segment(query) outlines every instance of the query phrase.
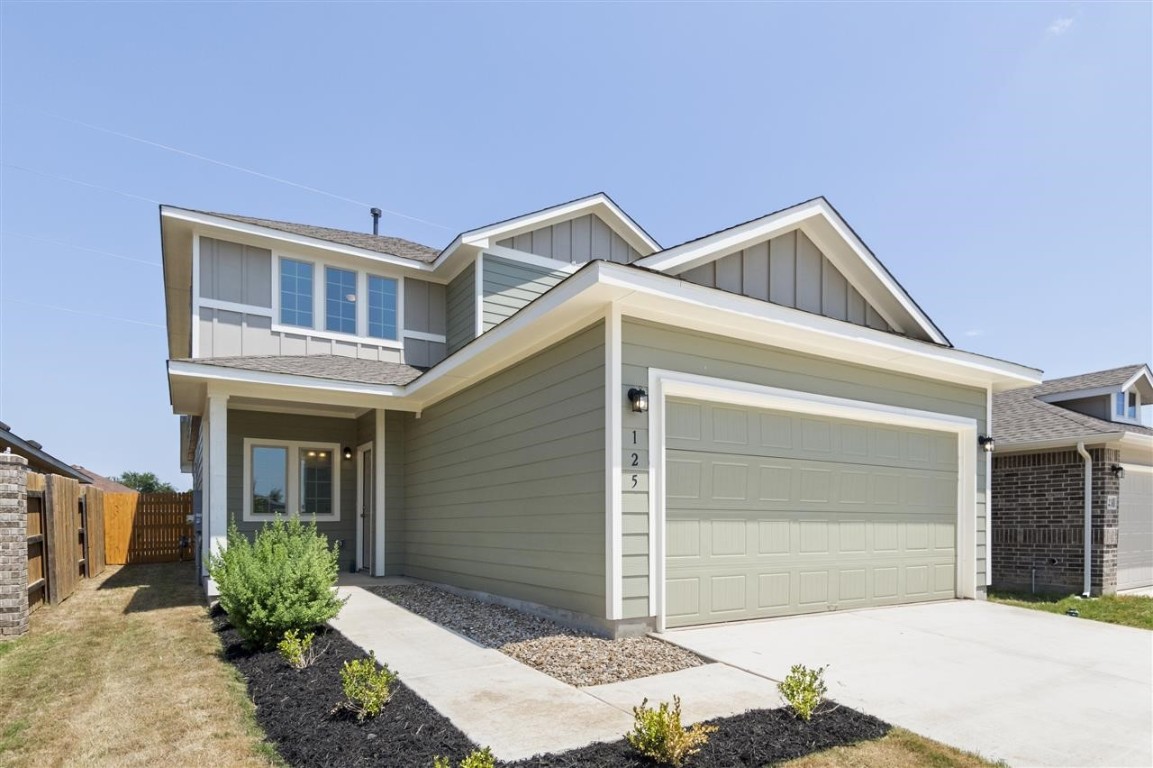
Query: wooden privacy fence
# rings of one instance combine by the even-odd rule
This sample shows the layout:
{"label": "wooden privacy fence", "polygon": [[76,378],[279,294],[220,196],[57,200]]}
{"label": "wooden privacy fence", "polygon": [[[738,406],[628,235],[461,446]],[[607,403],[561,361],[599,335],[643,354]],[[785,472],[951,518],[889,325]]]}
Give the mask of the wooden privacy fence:
{"label": "wooden privacy fence", "polygon": [[27,473],[27,555],[29,611],[33,610],[46,602],[57,604],[71,595],[82,578],[92,578],[105,570],[103,492],[96,488],[82,485],[75,480],[59,476]]}
{"label": "wooden privacy fence", "polygon": [[189,520],[192,513],[192,493],[187,493],[104,493],[105,551],[108,564],[129,564],[173,562],[193,557],[192,540],[192,526]]}

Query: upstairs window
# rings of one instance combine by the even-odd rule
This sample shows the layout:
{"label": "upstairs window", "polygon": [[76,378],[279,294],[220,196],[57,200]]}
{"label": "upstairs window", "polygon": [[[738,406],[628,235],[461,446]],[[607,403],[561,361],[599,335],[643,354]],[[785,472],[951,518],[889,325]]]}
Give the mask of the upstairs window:
{"label": "upstairs window", "polygon": [[313,324],[313,264],[286,258],[281,258],[280,263],[280,320],[281,324],[311,328]]}
{"label": "upstairs window", "polygon": [[355,272],[326,266],[326,330],[334,332],[356,334],[356,325],[357,277]]}
{"label": "upstairs window", "polygon": [[394,279],[368,275],[368,335],[375,338],[397,340],[398,281]]}
{"label": "upstairs window", "polygon": [[1115,418],[1125,419],[1132,421],[1138,421],[1139,417],[1140,401],[1139,393],[1135,391],[1117,393],[1114,395],[1115,405]]}

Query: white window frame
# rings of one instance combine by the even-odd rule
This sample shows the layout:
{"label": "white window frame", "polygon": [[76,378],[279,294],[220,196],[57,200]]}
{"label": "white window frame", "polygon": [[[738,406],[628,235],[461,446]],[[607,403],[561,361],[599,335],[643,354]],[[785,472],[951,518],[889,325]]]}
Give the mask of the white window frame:
{"label": "white window frame", "polygon": [[[275,515],[254,513],[252,509],[252,448],[257,447],[282,447],[288,451],[288,460],[285,496],[286,511],[289,516],[299,516],[302,520],[319,523],[339,523],[341,515],[340,500],[341,473],[343,456],[340,444],[320,441],[283,440],[247,437],[243,440],[244,450],[243,475],[243,512],[242,517],[244,522],[267,522],[275,519]],[[330,451],[333,459],[333,473],[332,514],[301,514],[299,450],[303,448],[316,448]]]}
{"label": "white window frame", "polygon": [[[323,328],[326,332],[342,335],[360,335],[356,332],[362,327],[360,306],[363,293],[361,288],[364,281],[362,277],[363,273],[359,270],[328,264],[324,264],[324,319]],[[344,331],[334,331],[328,328],[329,318],[328,314],[329,284],[328,274],[330,270],[351,274],[353,278],[354,299],[350,303],[354,304],[354,331],[350,334]],[[341,300],[347,300],[344,296]]]}
{"label": "white window frame", "polygon": [[[1141,409],[1143,404],[1140,392],[1134,389],[1113,392],[1110,404],[1110,421],[1141,425]],[[1134,416],[1130,416],[1128,412],[1128,402],[1130,397],[1134,398],[1135,404]],[[1120,398],[1123,405],[1123,412],[1119,416],[1117,413],[1117,406],[1118,398]]]}
{"label": "white window frame", "polygon": [[[293,328],[297,333],[315,328],[317,321],[317,293],[317,282],[318,264],[314,261],[291,256],[277,254],[275,259],[276,265],[273,276],[273,299],[274,307],[273,324],[290,333]],[[286,259],[298,263],[309,264],[312,268],[312,326],[296,325],[284,323],[282,317],[282,273],[283,263]],[[318,309],[324,310],[323,302]]]}
{"label": "white window frame", "polygon": [[[405,335],[401,313],[403,309],[402,299],[404,287],[404,278],[386,275],[366,271],[362,273],[364,289],[364,307],[363,320],[364,336],[369,339],[386,343],[393,342],[400,342]],[[371,277],[386,280],[392,280],[396,285],[396,300],[395,305],[396,319],[395,326],[396,338],[379,337],[371,335],[369,328],[369,314],[371,306],[369,281]]]}

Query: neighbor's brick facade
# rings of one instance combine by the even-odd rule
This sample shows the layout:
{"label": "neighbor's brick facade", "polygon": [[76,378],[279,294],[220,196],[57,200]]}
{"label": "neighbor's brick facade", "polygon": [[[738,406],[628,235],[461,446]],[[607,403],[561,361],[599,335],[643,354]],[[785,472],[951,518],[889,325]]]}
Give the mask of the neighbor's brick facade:
{"label": "neighbor's brick facade", "polygon": [[7,453],[0,453],[0,638],[11,638],[25,634],[28,625],[27,512],[26,478],[28,461],[24,457]]}
{"label": "neighbor's brick facade", "polygon": [[[1077,450],[1067,450],[1009,455],[994,454],[992,482],[992,540],[993,588],[1029,591],[1031,587],[1032,569],[1036,567],[1036,591],[1080,593],[1083,589],[1084,462]],[[1121,459],[1117,450],[1098,447],[1088,449],[1093,461],[1092,488],[1092,560],[1091,591],[1094,595],[1115,593],[1119,518],[1118,508],[1107,510],[1107,496],[1119,497],[1119,481],[1108,468]],[[1053,566],[1047,562],[1051,557],[1058,561]]]}

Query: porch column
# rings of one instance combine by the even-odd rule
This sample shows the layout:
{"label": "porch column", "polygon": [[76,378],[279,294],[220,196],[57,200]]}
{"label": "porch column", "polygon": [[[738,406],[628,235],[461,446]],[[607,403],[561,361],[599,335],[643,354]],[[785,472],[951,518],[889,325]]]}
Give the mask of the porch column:
{"label": "porch column", "polygon": [[385,476],[386,456],[386,410],[376,408],[373,450],[373,470],[374,474],[372,512],[374,519],[373,531],[375,540],[373,543],[372,576],[385,576],[386,543],[385,514],[386,480]]}
{"label": "porch column", "polygon": [[[210,391],[207,400],[207,484],[202,503],[203,529],[202,551],[207,564],[208,553],[221,551],[226,547],[228,518],[227,501],[227,412],[228,394]],[[215,585],[209,580],[208,585],[209,594],[216,594]]]}

